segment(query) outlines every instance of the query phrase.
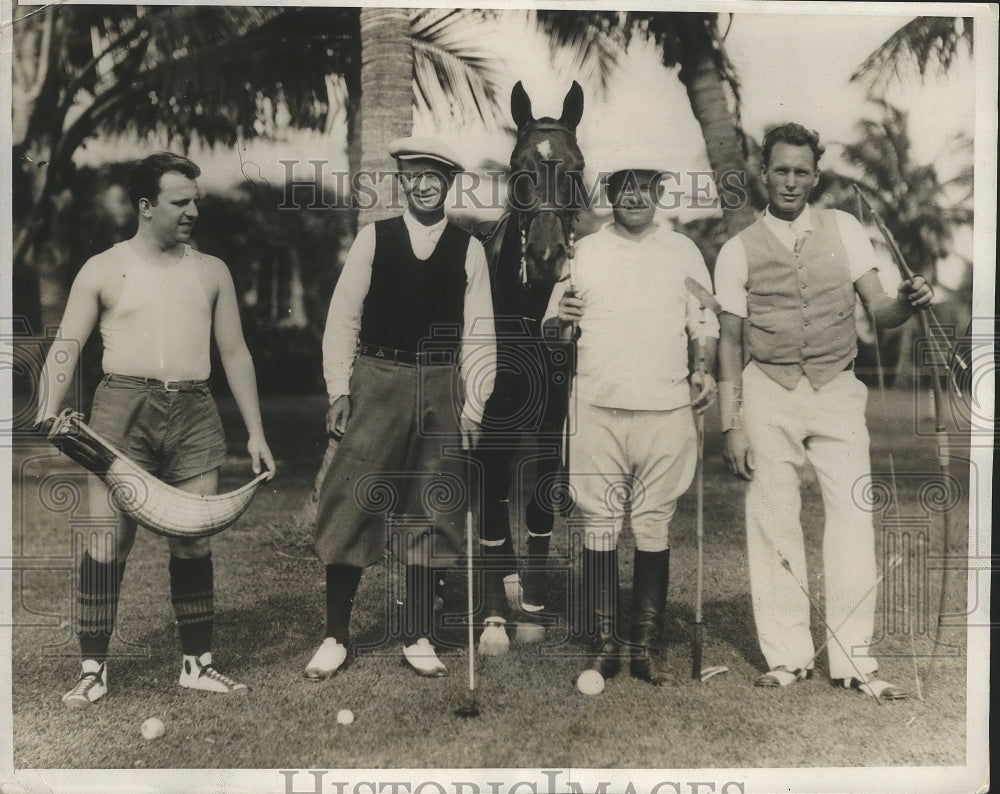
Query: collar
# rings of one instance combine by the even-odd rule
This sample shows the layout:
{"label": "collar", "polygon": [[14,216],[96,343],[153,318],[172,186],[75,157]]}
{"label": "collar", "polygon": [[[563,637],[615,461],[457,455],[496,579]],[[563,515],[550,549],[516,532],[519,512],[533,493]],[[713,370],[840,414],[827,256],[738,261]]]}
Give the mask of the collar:
{"label": "collar", "polygon": [[448,220],[446,216],[436,223],[429,226],[423,224],[414,217],[407,209],[402,216],[407,229],[411,236],[417,235],[427,237],[433,237],[440,236],[447,224]]}
{"label": "collar", "polygon": [[790,230],[797,237],[806,232],[812,231],[814,227],[811,216],[811,205],[807,203],[798,217],[792,221],[786,221],[777,217],[770,212],[770,207],[768,206],[765,211],[764,218],[765,222],[773,229],[782,230]]}
{"label": "collar", "polygon": [[622,231],[615,221],[610,222],[604,227],[606,231],[612,238],[621,243],[625,244],[629,243],[636,244],[640,244],[651,238],[658,236],[662,230],[662,225],[658,220],[654,219],[649,226],[644,229],[642,235],[638,237]]}

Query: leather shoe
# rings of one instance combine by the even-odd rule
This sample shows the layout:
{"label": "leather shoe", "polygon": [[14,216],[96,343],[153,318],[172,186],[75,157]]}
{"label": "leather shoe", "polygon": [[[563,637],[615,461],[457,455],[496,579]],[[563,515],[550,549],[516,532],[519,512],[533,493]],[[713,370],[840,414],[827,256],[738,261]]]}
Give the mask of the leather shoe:
{"label": "leather shoe", "polygon": [[441,677],[447,675],[447,668],[437,657],[434,647],[427,637],[421,637],[414,643],[403,648],[404,661],[419,675],[423,677]]}
{"label": "leather shoe", "polygon": [[343,666],[347,659],[347,648],[332,637],[327,637],[315,653],[304,672],[305,679],[316,681],[321,681],[331,677]]}

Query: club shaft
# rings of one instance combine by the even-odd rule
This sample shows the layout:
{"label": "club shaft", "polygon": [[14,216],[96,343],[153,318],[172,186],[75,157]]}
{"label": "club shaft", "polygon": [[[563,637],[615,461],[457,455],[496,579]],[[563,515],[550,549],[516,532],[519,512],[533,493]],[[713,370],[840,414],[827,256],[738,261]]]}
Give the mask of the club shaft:
{"label": "club shaft", "polygon": [[467,567],[467,596],[469,661],[468,665],[469,687],[470,693],[474,693],[475,687],[475,658],[473,612],[473,558],[472,554],[473,542],[473,517],[471,508],[467,511],[466,520]]}
{"label": "club shaft", "polygon": [[[823,611],[815,601],[810,593],[793,571],[788,561],[779,553],[781,564],[792,577],[805,595],[810,603],[816,611],[828,633],[833,639],[844,654],[857,674],[858,680],[863,683],[865,680],[865,675],[859,670],[850,653],[845,647],[826,619]],[[875,697],[876,702],[881,705],[879,698]]]}

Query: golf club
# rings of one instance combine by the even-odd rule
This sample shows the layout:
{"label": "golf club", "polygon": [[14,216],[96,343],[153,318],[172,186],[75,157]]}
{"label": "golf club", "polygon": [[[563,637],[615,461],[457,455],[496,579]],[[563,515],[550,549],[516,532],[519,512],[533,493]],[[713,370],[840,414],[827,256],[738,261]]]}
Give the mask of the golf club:
{"label": "golf club", "polygon": [[[695,416],[697,440],[696,487],[696,596],[694,629],[692,641],[692,664],[691,677],[704,683],[714,676],[727,672],[729,668],[722,666],[713,666],[703,669],[703,615],[702,611],[703,583],[704,481],[704,412],[697,412]],[[713,297],[699,283],[689,277],[686,281],[687,287],[698,300],[700,305],[699,328],[695,341],[697,371],[703,374],[707,372],[704,346],[706,299]]]}
{"label": "golf club", "polygon": [[469,678],[468,676],[469,698],[467,703],[455,711],[456,715],[464,719],[479,717],[480,713],[475,700],[475,660],[473,610],[473,560],[472,556],[473,530],[473,516],[471,505],[466,513],[467,574],[467,590]]}
{"label": "golf club", "polygon": [[[840,640],[827,621],[823,612],[817,604],[808,590],[794,573],[789,563],[780,552],[777,552],[782,566],[792,577],[819,615],[822,622],[828,633],[834,640],[843,652],[856,673],[859,681],[865,682],[865,675],[861,673],[850,654]],[[882,705],[881,700],[870,691],[866,693],[875,700],[878,705]]]}

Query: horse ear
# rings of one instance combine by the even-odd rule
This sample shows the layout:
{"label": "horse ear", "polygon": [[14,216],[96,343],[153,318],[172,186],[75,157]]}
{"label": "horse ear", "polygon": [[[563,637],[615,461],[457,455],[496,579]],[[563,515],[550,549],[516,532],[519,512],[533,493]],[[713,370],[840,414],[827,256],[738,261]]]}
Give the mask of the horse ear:
{"label": "horse ear", "polygon": [[531,101],[523,86],[522,81],[518,81],[513,87],[511,97],[511,111],[513,120],[517,128],[521,129],[528,124],[534,121],[531,105]]}
{"label": "horse ear", "polygon": [[570,128],[575,129],[581,120],[583,112],[584,98],[583,90],[577,81],[573,81],[571,88],[565,97],[561,116],[559,121],[565,124]]}

